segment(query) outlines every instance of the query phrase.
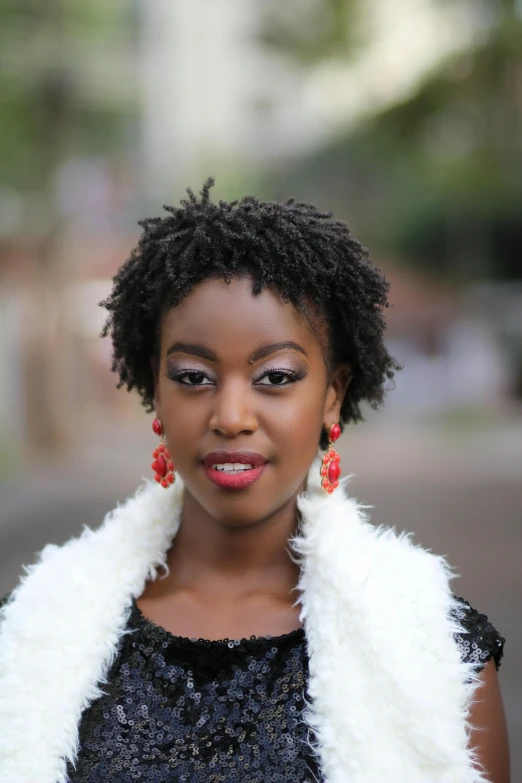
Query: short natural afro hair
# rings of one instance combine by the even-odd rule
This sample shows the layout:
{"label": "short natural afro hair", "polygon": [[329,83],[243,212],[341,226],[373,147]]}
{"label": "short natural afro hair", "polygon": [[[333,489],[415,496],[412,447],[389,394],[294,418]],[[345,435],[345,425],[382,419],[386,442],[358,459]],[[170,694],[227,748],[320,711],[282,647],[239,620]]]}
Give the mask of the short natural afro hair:
{"label": "short natural afro hair", "polygon": [[388,282],[370,262],[367,251],[352,237],[346,224],[332,219],[331,213],[321,212],[311,205],[290,199],[283,203],[261,201],[250,195],[238,201],[213,203],[208,193],[214,182],[211,178],[205,183],[199,200],[190,189],[179,207],[164,206],[169,215],[141,220],[143,231],[137,246],[115,276],[111,295],[101,304],[110,312],[102,336],[111,335],[113,343],[113,370],[119,374],[119,387],[136,388],[149,411],[153,408],[154,384],[151,360],[157,353],[161,320],[167,310],[181,302],[199,282],[218,276],[227,279],[248,275],[252,280],[254,295],[269,287],[305,314],[310,308],[323,314],[328,331],[328,352],[330,367],[346,362],[351,366],[352,378],[341,409],[341,424],[362,419],[360,403],[365,401],[375,409],[382,403],[387,379],[391,379],[399,366],[389,354],[383,340],[385,325],[383,310],[387,305]]}

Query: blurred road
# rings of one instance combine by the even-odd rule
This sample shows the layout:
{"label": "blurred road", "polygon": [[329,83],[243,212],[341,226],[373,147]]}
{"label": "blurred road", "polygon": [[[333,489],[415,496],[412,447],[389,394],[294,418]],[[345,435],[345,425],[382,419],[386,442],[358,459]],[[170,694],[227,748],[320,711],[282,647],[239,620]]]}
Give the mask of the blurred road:
{"label": "blurred road", "polygon": [[[415,532],[416,541],[446,556],[462,576],[454,583],[454,590],[487,615],[506,639],[506,657],[500,673],[511,739],[513,783],[522,783],[522,615],[522,421],[517,421],[481,432],[437,432],[417,426],[359,424],[343,435],[340,448],[343,471],[357,474],[351,481],[351,491],[361,502],[373,505],[372,520]],[[71,458],[34,467],[30,478],[0,485],[0,596],[15,586],[22,563],[32,563],[34,553],[47,542],[62,542],[86,525],[96,526],[107,511],[133,491],[143,475],[148,475],[153,436],[144,428],[125,427],[95,437]]]}

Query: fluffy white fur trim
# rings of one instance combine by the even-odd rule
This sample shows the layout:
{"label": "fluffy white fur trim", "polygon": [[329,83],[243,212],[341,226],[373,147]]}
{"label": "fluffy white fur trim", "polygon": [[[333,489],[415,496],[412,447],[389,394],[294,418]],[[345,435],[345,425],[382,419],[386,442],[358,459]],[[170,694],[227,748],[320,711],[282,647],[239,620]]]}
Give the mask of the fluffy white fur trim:
{"label": "fluffy white fur trim", "polygon": [[178,484],[167,490],[148,483],[136,496],[110,514],[98,531],[86,529],[81,537],[70,541],[62,547],[48,546],[42,552],[40,562],[31,568],[2,613],[0,635],[0,780],[12,783],[66,783],[66,760],[75,760],[78,747],[78,730],[81,714],[89,704],[101,694],[104,681],[126,623],[132,599],[142,593],[146,580],[165,564],[165,556],[179,525],[182,486]]}
{"label": "fluffy white fur trim", "polygon": [[309,493],[298,500],[303,522],[292,544],[301,564],[300,599],[310,658],[309,707],[305,718],[317,736],[316,747],[327,783],[381,783],[387,781],[406,783],[479,783],[485,780],[474,766],[467,739],[467,715],[477,680],[473,666],[462,663],[452,634],[461,628],[448,617],[455,600],[448,585],[452,575],[445,560],[414,545],[408,535],[397,535],[392,529],[372,527],[360,506],[340,490],[325,498],[314,485],[320,469],[310,472]]}
{"label": "fluffy white fur trim", "polygon": [[[457,629],[449,618],[452,600],[446,563],[389,530],[372,528],[355,502],[339,490],[329,497],[316,488],[316,463],[310,472],[308,493],[298,500],[302,521],[293,545],[301,564],[300,597],[310,659],[309,706],[305,718],[317,735],[317,749],[326,783],[481,783],[484,779],[473,768],[472,755],[467,746],[466,721],[475,678],[471,667],[461,663],[452,633]],[[0,779],[5,783],[66,783],[66,763],[78,753],[78,727],[83,710],[100,695],[127,621],[131,602],[165,563],[166,554],[179,525],[183,486],[179,480],[167,491],[150,483],[110,515],[98,531],[87,531],[61,548],[47,546],[2,612],[0,628]]]}

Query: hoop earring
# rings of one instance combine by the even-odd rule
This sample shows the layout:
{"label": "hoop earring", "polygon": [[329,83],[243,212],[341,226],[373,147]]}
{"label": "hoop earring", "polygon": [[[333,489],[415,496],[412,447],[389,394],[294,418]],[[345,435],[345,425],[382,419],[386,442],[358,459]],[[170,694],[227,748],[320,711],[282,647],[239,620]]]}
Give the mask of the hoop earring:
{"label": "hoop earring", "polygon": [[151,467],[155,474],[154,478],[162,487],[167,488],[174,483],[175,479],[174,473],[175,467],[165,440],[163,425],[159,419],[155,418],[152,423],[152,428],[155,434],[161,437],[161,443],[153,452],[153,461]]}
{"label": "hoop earring", "polygon": [[321,471],[321,484],[324,490],[330,494],[338,487],[338,480],[341,473],[340,462],[340,456],[333,448],[333,443],[339,438],[341,431],[339,424],[335,423],[331,427],[328,434],[329,440],[328,447],[322,459]]}

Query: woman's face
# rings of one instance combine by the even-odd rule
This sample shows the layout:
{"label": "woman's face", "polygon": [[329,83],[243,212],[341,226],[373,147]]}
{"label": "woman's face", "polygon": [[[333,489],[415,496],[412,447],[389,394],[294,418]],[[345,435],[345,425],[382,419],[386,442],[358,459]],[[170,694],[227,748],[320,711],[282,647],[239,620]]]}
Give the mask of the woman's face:
{"label": "woman's face", "polygon": [[294,501],[296,494],[301,491],[309,468],[317,452],[321,430],[337,421],[348,377],[346,369],[335,372],[329,383],[322,350],[307,321],[294,307],[269,290],[253,295],[251,278],[234,278],[228,283],[221,279],[211,279],[200,284],[177,306],[168,311],[162,323],[159,362],[155,375],[155,404],[176,469],[196,503],[217,521],[228,526],[247,526],[267,519]]}

